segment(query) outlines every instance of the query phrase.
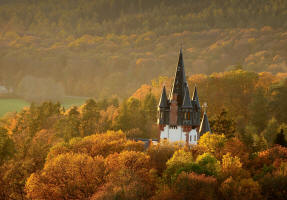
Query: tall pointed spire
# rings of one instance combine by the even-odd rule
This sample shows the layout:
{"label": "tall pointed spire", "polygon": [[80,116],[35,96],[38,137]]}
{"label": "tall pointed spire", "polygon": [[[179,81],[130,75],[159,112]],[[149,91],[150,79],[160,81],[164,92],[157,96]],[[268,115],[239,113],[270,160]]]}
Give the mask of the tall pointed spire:
{"label": "tall pointed spire", "polygon": [[192,99],[195,103],[195,105],[196,105],[198,109],[200,109],[200,105],[197,91],[197,87],[195,85],[195,87]]}
{"label": "tall pointed spire", "polygon": [[178,64],[172,88],[171,90],[170,99],[172,99],[173,95],[177,94],[176,95],[177,97],[177,101],[179,105],[182,105],[185,91],[186,78],[185,75],[184,65],[182,49],[180,49]]}
{"label": "tall pointed spire", "polygon": [[186,83],[185,89],[185,93],[182,107],[187,108],[192,108],[192,106],[190,96],[188,85]]}
{"label": "tall pointed spire", "polygon": [[208,119],[206,112],[205,111],[200,125],[199,133],[200,135],[201,136],[207,132],[210,132],[211,134],[211,131]]}
{"label": "tall pointed spire", "polygon": [[159,103],[159,107],[162,108],[164,108],[168,106],[168,102],[166,92],[165,86],[164,85],[162,92],[161,98]]}

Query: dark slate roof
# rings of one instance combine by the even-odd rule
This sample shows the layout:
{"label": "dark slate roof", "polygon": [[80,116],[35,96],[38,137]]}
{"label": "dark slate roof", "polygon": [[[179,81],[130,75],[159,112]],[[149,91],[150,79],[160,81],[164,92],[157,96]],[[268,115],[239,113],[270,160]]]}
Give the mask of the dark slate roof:
{"label": "dark slate roof", "polygon": [[160,99],[159,106],[160,108],[164,108],[168,107],[168,102],[166,92],[165,86],[164,85],[162,92],[161,98]]}
{"label": "dark slate roof", "polygon": [[177,97],[178,105],[182,105],[185,91],[186,78],[185,75],[184,65],[183,58],[182,50],[181,48],[179,55],[179,59],[177,69],[175,74],[175,78],[173,84],[170,95],[170,99],[172,99],[173,94],[177,93]]}
{"label": "dark slate roof", "polygon": [[199,109],[200,109],[200,105],[197,91],[197,87],[195,85],[195,87],[192,99],[195,103],[195,104],[198,108]]}
{"label": "dark slate roof", "polygon": [[192,108],[192,105],[190,97],[189,89],[187,84],[186,83],[185,89],[185,93],[182,107],[187,108]]}
{"label": "dark slate roof", "polygon": [[207,132],[210,132],[211,134],[211,131],[208,119],[206,112],[205,112],[202,119],[200,126],[199,132],[200,136],[201,136]]}

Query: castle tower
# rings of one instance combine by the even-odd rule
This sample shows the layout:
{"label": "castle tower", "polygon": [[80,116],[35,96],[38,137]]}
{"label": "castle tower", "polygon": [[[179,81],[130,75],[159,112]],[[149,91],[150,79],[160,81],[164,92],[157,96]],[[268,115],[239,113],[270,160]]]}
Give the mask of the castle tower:
{"label": "castle tower", "polygon": [[185,142],[188,144],[196,144],[199,137],[198,129],[200,125],[200,121],[201,111],[199,100],[197,92],[197,88],[195,86],[192,99],[190,97],[190,93],[185,74],[184,66],[182,48],[179,54],[179,58],[173,84],[168,98],[167,99],[166,90],[164,86],[158,108],[158,122],[160,133],[159,134],[160,139],[168,140],[171,142]]}

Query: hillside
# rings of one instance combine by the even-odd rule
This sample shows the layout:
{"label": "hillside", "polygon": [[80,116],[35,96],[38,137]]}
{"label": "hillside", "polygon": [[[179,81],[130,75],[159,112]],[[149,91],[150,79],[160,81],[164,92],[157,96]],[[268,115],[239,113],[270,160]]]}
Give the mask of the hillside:
{"label": "hillside", "polygon": [[[287,21],[287,2],[283,0],[224,1],[220,0],[212,1],[208,0],[200,1],[182,0],[176,1],[168,0],[146,1],[136,0],[132,1],[128,0],[115,1],[109,0],[97,0],[88,2],[80,0],[66,1],[54,1],[13,0],[0,2],[0,83],[25,96],[22,92],[32,85],[36,85],[32,93],[44,90],[37,81],[49,82],[56,96],[65,91],[66,95],[91,96],[98,98],[114,95],[124,98],[132,94],[141,84],[149,82],[160,75],[171,76],[174,72],[177,60],[177,54],[181,43],[183,44],[185,64],[188,73],[202,73],[209,74],[237,68],[241,68],[258,72],[267,71],[274,73],[287,71]],[[32,80],[27,85],[23,83],[26,79]],[[40,79],[33,81],[31,76]]]}

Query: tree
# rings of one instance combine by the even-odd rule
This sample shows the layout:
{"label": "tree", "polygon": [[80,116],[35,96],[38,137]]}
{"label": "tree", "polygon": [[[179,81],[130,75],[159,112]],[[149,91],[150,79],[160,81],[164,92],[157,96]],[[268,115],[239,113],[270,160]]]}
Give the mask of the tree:
{"label": "tree", "polygon": [[252,124],[256,127],[259,133],[263,131],[264,129],[265,128],[270,116],[268,108],[268,101],[264,92],[263,88],[259,88],[256,92],[250,105],[249,104],[250,114],[250,120]]}
{"label": "tree", "polygon": [[162,174],[162,173],[166,168],[166,163],[173,155],[176,149],[176,147],[170,144],[166,144],[162,143],[164,144],[152,145],[147,149],[147,153],[150,157],[151,161],[151,167],[156,169],[158,173],[158,174]]}
{"label": "tree", "polygon": [[262,198],[261,193],[261,189],[259,183],[250,178],[241,179],[237,180],[232,177],[230,177],[224,181],[220,186],[220,191],[224,199],[229,200],[243,200],[247,199],[254,200],[260,199]]}
{"label": "tree", "polygon": [[280,132],[280,133],[276,135],[276,137],[274,143],[280,145],[284,147],[287,147],[287,142],[282,128]]}
{"label": "tree", "polygon": [[213,177],[208,177],[204,175],[199,175],[195,173],[189,173],[189,174],[182,172],[178,177],[174,185],[173,184],[174,189],[177,193],[177,194],[180,198],[178,199],[188,199],[203,200],[203,199],[207,200],[211,200],[216,198],[217,194],[216,190],[217,186],[217,182],[215,178]]}
{"label": "tree", "polygon": [[104,163],[104,159],[101,157],[95,157],[93,158],[87,155],[83,154],[79,154],[67,153],[58,156],[46,162],[43,170],[32,174],[28,179],[26,183],[25,189],[27,193],[28,198],[35,199],[85,199],[90,197],[104,182],[104,173],[105,168]]}
{"label": "tree", "polygon": [[0,127],[0,165],[6,160],[11,158],[14,154],[15,153],[15,149],[13,140],[9,137],[7,133],[8,131],[4,128]]}
{"label": "tree", "polygon": [[221,134],[223,133],[227,139],[228,138],[234,137],[234,134],[236,130],[236,126],[234,120],[228,115],[226,110],[222,110],[222,112],[213,119],[211,121],[210,119],[211,129],[213,133]]}
{"label": "tree", "polygon": [[74,138],[69,141],[69,143],[60,143],[52,147],[46,159],[51,159],[61,154],[66,153],[83,153],[88,155],[92,157],[99,156],[107,157],[107,156],[116,152],[119,153],[124,150],[143,151],[144,147],[143,142],[138,142],[127,140],[124,133],[121,131],[107,131],[106,133],[100,134],[96,134],[82,138]]}
{"label": "tree", "polygon": [[220,172],[220,163],[212,154],[208,153],[205,153],[197,157],[196,161],[203,170],[206,175],[210,175],[215,176]]}
{"label": "tree", "polygon": [[223,153],[225,154],[230,153],[231,156],[240,158],[241,163],[242,161],[243,166],[247,165],[249,161],[249,153],[248,149],[244,143],[242,142],[237,138],[232,138],[228,140],[224,145]]}
{"label": "tree", "polygon": [[287,180],[286,176],[276,176],[266,175],[266,176],[259,180],[262,188],[262,194],[266,199],[275,200],[282,200],[286,199],[287,192],[286,190],[287,184]]}
{"label": "tree", "polygon": [[146,115],[151,121],[155,123],[157,118],[156,119],[157,115],[157,109],[158,103],[155,97],[152,93],[150,93],[146,95],[143,101],[143,109],[146,114]]}
{"label": "tree", "polygon": [[[286,101],[287,95],[287,80],[284,80],[281,84],[276,87],[272,88],[273,96],[272,94],[272,99],[270,103],[270,107],[272,111],[272,112],[278,121],[278,122],[283,123],[287,121],[287,115],[284,111],[283,113],[282,110],[287,110],[287,105]],[[279,105],[281,106],[278,106]]]}
{"label": "tree", "polygon": [[106,182],[107,182],[100,192],[95,193],[91,199],[95,200],[106,199],[125,199],[129,200],[136,199],[146,199],[150,197],[154,194],[155,186],[155,180],[152,180],[150,173],[150,157],[141,152],[128,151],[124,151],[119,154],[117,153],[112,154],[107,157],[105,163],[108,175],[106,178]]}
{"label": "tree", "polygon": [[166,165],[167,169],[164,172],[163,176],[166,183],[171,184],[175,181],[177,177],[181,172],[182,171],[186,171],[186,167],[190,165],[192,165],[192,166],[187,168],[191,168],[193,167],[193,158],[191,152],[185,151],[182,149],[178,149],[173,155],[166,163]]}
{"label": "tree", "polygon": [[230,177],[228,176],[236,177],[241,176],[245,177],[248,176],[242,168],[242,164],[237,156],[233,157],[230,153],[227,153],[227,154],[223,156],[222,161],[221,168],[222,166],[222,175],[225,177]]}
{"label": "tree", "polygon": [[81,126],[80,118],[80,114],[77,107],[75,106],[68,111],[68,115],[59,120],[57,124],[55,126],[58,136],[62,137],[66,142],[67,142],[74,137],[79,137],[80,135],[80,124]]}
{"label": "tree", "polygon": [[207,149],[207,151],[215,155],[217,159],[221,157],[225,142],[227,141],[226,137],[222,134],[223,135],[213,134],[212,134],[208,132],[206,133],[200,137],[199,142],[198,140],[198,145],[203,147]]}
{"label": "tree", "polygon": [[100,116],[99,109],[97,103],[92,99],[88,99],[84,105],[83,104],[82,110],[81,129],[81,136],[87,136],[96,133],[96,125],[99,120]]}
{"label": "tree", "polygon": [[279,123],[278,122],[275,118],[272,118],[268,121],[266,129],[263,132],[264,137],[266,140],[269,148],[270,147],[274,144],[275,136],[276,138],[276,133],[279,127]]}

